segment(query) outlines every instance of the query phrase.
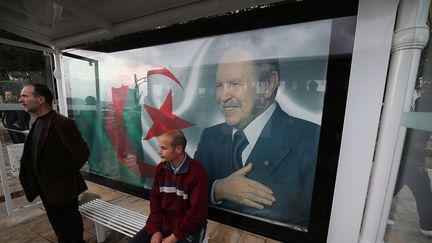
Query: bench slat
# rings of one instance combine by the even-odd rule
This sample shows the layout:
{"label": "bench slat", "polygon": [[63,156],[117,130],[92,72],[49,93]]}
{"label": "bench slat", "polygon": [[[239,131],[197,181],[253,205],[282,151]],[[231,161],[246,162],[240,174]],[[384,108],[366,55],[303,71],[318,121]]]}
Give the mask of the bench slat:
{"label": "bench slat", "polygon": [[82,205],[81,206],[81,207],[86,208],[98,208],[100,207],[109,209],[113,211],[114,212],[121,212],[130,216],[130,217],[143,218],[147,218],[147,217],[143,215],[124,208],[106,202],[98,199],[95,199],[95,200],[88,202]]}
{"label": "bench slat", "polygon": [[99,199],[96,199],[83,204],[79,208],[79,210],[83,216],[88,218],[99,224],[117,231],[130,237],[132,237],[145,226],[147,216],[143,215],[121,207],[112,204]]}
{"label": "bench slat", "polygon": [[94,222],[109,228],[121,233],[130,237],[133,237],[138,231],[135,232],[131,231],[127,231],[122,228],[115,226],[117,225],[108,224],[104,221],[101,221],[97,219],[92,219]]}
{"label": "bench slat", "polygon": [[82,211],[83,213],[94,214],[95,214],[94,217],[96,217],[100,214],[101,214],[109,218],[112,218],[112,220],[117,220],[115,219],[121,220],[125,220],[131,223],[133,223],[141,225],[141,226],[146,224],[145,223],[147,219],[147,217],[143,216],[139,217],[135,216],[132,217],[128,215],[125,215],[126,213],[122,211],[114,211],[110,209],[93,207],[89,208],[84,207]]}
{"label": "bench slat", "polygon": [[102,207],[106,207],[112,209],[124,212],[128,214],[137,216],[138,217],[147,217],[141,214],[124,208],[110,203],[104,201],[99,199],[95,199],[82,205],[83,206],[90,206],[97,205]]}
{"label": "bench slat", "polygon": [[126,218],[119,218],[113,217],[104,213],[100,211],[96,211],[98,212],[89,212],[83,213],[83,215],[88,217],[89,218],[102,220],[108,222],[106,223],[120,224],[124,226],[125,227],[136,229],[140,229],[144,227],[145,225],[145,221],[144,221],[137,223],[131,222],[125,220],[129,220]]}

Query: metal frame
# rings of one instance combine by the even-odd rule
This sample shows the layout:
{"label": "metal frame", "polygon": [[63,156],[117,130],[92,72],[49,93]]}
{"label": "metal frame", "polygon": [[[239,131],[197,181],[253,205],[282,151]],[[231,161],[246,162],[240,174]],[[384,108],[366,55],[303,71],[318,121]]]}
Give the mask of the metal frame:
{"label": "metal frame", "polygon": [[[31,209],[33,208],[42,206],[42,205],[41,201],[22,206],[19,205],[15,208],[14,209],[9,184],[9,180],[8,178],[6,169],[4,156],[3,149],[0,149],[0,173],[5,201],[7,214],[9,216],[14,215],[25,210]],[[2,144],[0,140],[0,148],[2,148]]]}
{"label": "metal frame", "polygon": [[358,242],[366,199],[368,192],[369,180],[372,170],[374,154],[384,91],[386,82],[388,65],[393,35],[393,27],[395,22],[398,0],[384,0],[380,1],[370,0],[362,0],[359,5],[350,79],[345,116],[339,160],[327,242],[338,242],[351,243]]}
{"label": "metal frame", "polygon": [[[4,156],[3,149],[0,149],[0,177],[1,176],[3,192],[5,200],[7,215],[9,216],[14,215],[23,211],[37,207],[41,207],[42,205],[41,201],[21,206],[20,204],[14,209],[9,183],[5,162],[5,158]],[[25,43],[11,40],[3,38],[0,38],[0,43],[23,48],[34,50],[42,51],[45,53],[49,53],[53,54],[54,50],[46,47]],[[19,104],[0,104],[0,108],[3,110],[21,110],[24,108]],[[0,140],[0,148],[3,146]]]}
{"label": "metal frame", "polygon": [[426,24],[429,12],[430,0],[406,0],[399,3],[398,14],[392,46],[392,51],[383,110],[382,120],[375,153],[373,173],[372,173],[361,234],[360,237],[360,242],[379,242],[383,241],[398,173],[401,155],[405,138],[406,128],[402,124],[403,112],[409,112],[411,107],[421,54],[428,41],[429,33],[429,28]]}

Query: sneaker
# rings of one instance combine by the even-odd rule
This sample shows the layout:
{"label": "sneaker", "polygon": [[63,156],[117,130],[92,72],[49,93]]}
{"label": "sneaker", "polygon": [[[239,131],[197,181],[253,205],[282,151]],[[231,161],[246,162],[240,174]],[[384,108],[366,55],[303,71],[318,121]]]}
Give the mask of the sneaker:
{"label": "sneaker", "polygon": [[432,230],[426,230],[420,229],[421,233],[426,236],[428,237],[432,237]]}

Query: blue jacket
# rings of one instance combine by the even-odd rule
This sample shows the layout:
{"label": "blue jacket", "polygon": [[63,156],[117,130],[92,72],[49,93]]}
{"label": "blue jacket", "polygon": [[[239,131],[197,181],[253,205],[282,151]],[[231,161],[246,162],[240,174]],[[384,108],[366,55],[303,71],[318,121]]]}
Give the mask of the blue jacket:
{"label": "blue jacket", "polygon": [[[315,171],[317,150],[319,138],[320,127],[313,123],[289,116],[277,105],[276,109],[262,131],[247,161],[253,163],[253,169],[246,177],[257,181],[272,189],[276,201],[270,206],[266,206],[262,209],[257,209],[226,201],[218,206],[270,220],[288,224],[307,226],[309,217]],[[235,170],[232,160],[232,128],[225,123],[223,123],[205,129],[202,133],[198,147],[194,157],[202,163],[209,176],[209,190],[216,179],[222,179],[232,174]]]}

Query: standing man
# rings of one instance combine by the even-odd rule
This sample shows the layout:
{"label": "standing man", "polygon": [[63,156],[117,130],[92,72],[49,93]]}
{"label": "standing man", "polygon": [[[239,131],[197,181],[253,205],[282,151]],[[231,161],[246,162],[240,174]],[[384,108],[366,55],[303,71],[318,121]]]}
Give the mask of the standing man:
{"label": "standing man", "polygon": [[179,130],[175,129],[164,133],[159,137],[159,154],[162,160],[156,168],[156,173],[150,196],[150,214],[145,226],[129,243],[145,243],[149,242],[154,243],[169,243],[180,242],[201,243],[205,234],[207,220],[208,206],[208,179],[205,170],[197,160],[191,159],[185,151],[187,141],[183,133]]}
{"label": "standing man", "polygon": [[38,117],[32,126],[24,146],[23,154],[21,159],[20,180],[27,198],[31,203],[37,196],[41,198],[49,220],[58,238],[58,242],[83,242],[83,221],[78,209],[78,195],[87,189],[85,182],[80,173],[80,169],[85,163],[89,155],[89,151],[73,121],[56,112],[52,108],[53,95],[46,85],[38,84],[28,84],[22,89],[19,101],[27,112],[34,113]]}
{"label": "standing man", "polygon": [[[9,110],[7,111],[3,111],[2,116],[2,122],[5,128],[7,128],[12,141],[14,144],[21,143],[25,143],[25,134],[18,132],[11,130],[18,130],[22,131],[27,130],[29,126],[30,116],[28,113],[22,110]],[[18,103],[16,96],[14,96],[12,90],[6,90],[4,94],[5,98],[5,103]]]}
{"label": "standing man", "polygon": [[278,60],[272,48],[257,40],[248,39],[241,41],[227,49],[222,55],[218,65],[216,77],[216,96],[220,108],[225,118],[225,122],[205,129],[202,133],[198,147],[194,157],[202,163],[209,176],[209,188],[212,203],[216,206],[269,221],[292,225],[307,226],[309,218],[315,172],[317,149],[319,138],[319,126],[310,122],[290,116],[281,109],[275,99],[278,88],[280,76]]}
{"label": "standing man", "polygon": [[[432,158],[432,150],[428,147],[428,143],[430,140],[432,135],[430,131],[408,128],[406,132],[405,141],[400,163],[399,171],[394,193],[395,196],[402,188],[405,184],[410,189],[414,197],[418,214],[420,230],[425,236],[432,237],[432,196],[431,181],[428,174],[428,170],[425,164],[425,158],[427,157]],[[421,94],[415,101],[415,112],[432,112],[432,84],[427,82],[426,82],[421,89]]]}

